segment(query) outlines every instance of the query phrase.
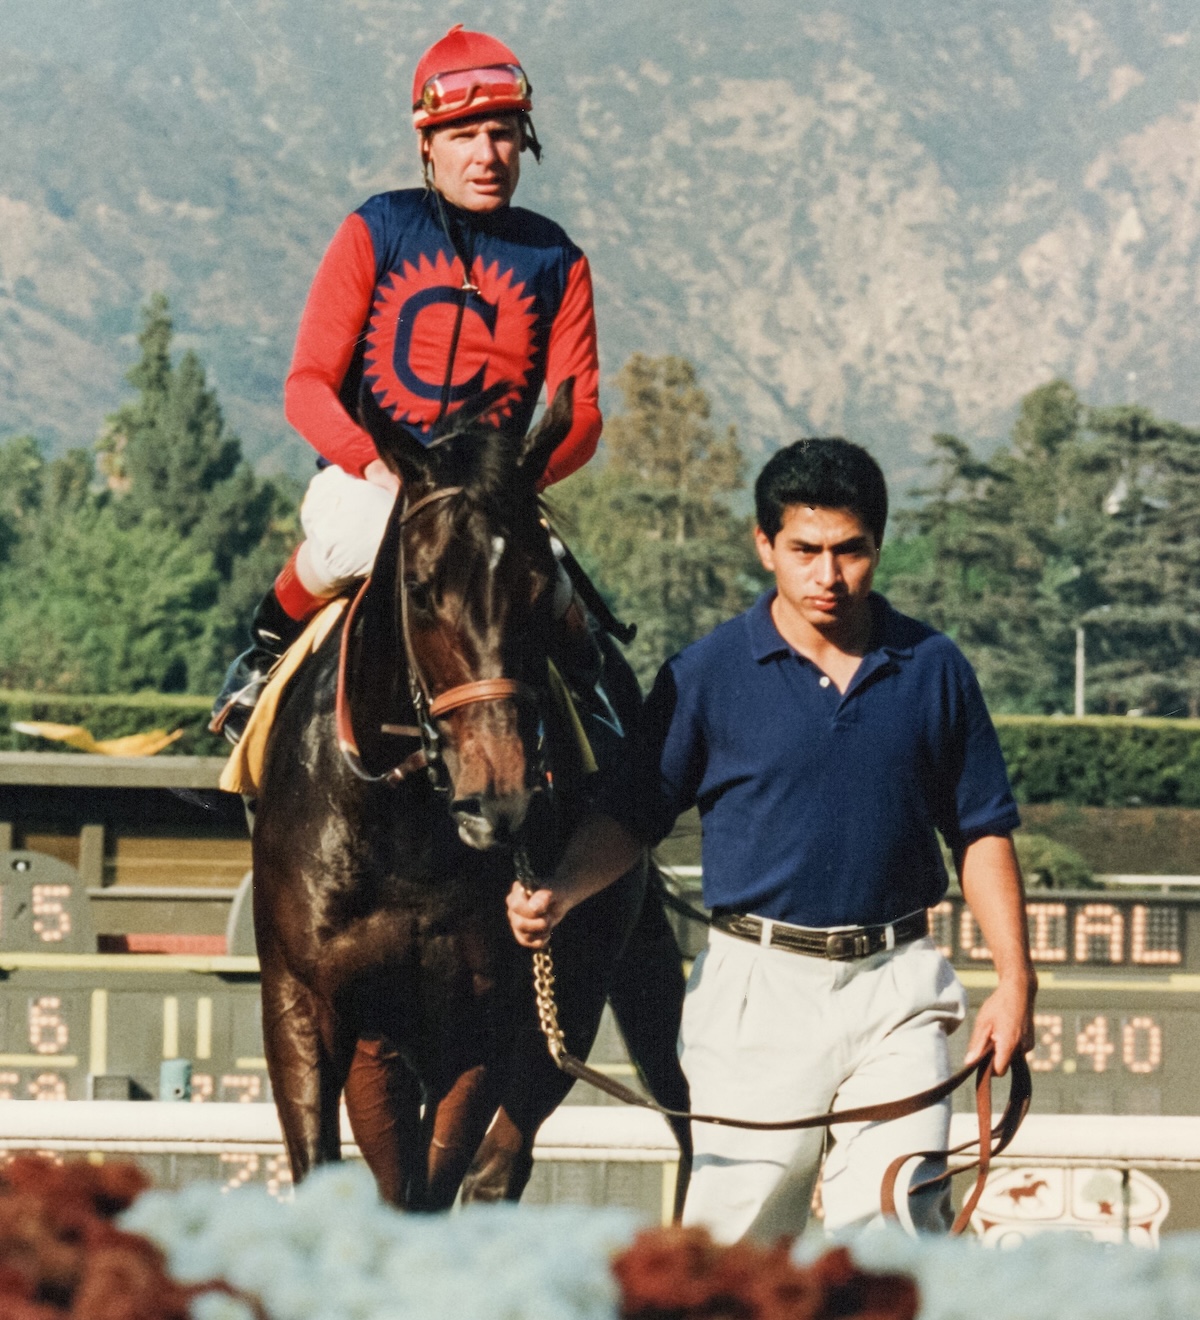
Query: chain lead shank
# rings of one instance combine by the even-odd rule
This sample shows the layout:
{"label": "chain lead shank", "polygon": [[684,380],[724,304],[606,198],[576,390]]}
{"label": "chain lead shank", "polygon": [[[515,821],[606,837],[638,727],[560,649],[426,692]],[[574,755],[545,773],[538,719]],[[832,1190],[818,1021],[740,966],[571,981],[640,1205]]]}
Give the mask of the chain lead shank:
{"label": "chain lead shank", "polygon": [[[555,1064],[561,1068],[566,1051],[565,1037],[558,1021],[557,1006],[554,994],[554,975],[553,962],[549,947],[533,952],[533,981],[539,1026]],[[517,878],[529,894],[537,887],[537,878],[529,861],[527,852],[523,846],[514,851],[514,867]]]}

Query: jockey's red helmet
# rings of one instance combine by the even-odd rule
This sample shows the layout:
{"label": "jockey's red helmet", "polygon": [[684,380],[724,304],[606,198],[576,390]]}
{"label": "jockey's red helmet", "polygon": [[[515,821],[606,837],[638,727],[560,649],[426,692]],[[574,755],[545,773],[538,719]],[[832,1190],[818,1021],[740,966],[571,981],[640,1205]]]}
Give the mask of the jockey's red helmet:
{"label": "jockey's red helmet", "polygon": [[530,84],[514,53],[503,43],[488,34],[468,30],[458,23],[448,33],[425,52],[417,64],[413,87],[413,126],[419,130],[485,114],[528,113],[532,107]]}

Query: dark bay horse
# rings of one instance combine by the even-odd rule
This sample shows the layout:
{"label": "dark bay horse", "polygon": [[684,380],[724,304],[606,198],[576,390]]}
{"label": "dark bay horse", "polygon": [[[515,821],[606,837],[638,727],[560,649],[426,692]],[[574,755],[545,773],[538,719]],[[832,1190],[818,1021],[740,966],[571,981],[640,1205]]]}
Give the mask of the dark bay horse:
{"label": "dark bay horse", "polygon": [[[584,803],[583,775],[567,715],[549,697],[548,649],[556,565],[537,502],[537,480],[571,423],[571,386],[567,382],[534,432],[520,441],[470,418],[426,449],[363,394],[363,420],[403,487],[365,595],[293,682],[271,732],[253,835],[255,928],[261,965],[266,1059],[294,1176],[340,1156],[338,1106],[344,1093],[352,1129],[385,1199],[413,1209],[447,1208],[461,1186],[465,1200],[516,1199],[529,1179],[536,1130],[572,1085],[551,1061],[535,1021],[529,956],[510,937],[503,902],[514,876],[514,846],[544,875]],[[687,1091],[674,1054],[683,986],[678,952],[647,863],[572,913],[554,937],[558,997],[569,1048],[583,1056],[593,1043],[606,996],[646,1085],[661,1103],[686,1109]],[[338,649],[345,649],[355,758],[338,743]],[[691,1148],[686,1124],[677,1124],[685,1178]]]}

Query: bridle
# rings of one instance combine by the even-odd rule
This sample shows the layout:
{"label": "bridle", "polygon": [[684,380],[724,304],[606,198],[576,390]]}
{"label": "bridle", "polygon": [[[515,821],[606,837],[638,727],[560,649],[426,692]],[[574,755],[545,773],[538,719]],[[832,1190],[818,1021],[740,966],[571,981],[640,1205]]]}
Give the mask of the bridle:
{"label": "bridle", "polygon": [[[366,781],[400,783],[416,770],[427,769],[438,791],[450,791],[436,720],[465,706],[504,699],[537,699],[535,689],[518,679],[503,677],[472,680],[452,686],[431,698],[415,657],[411,636],[409,595],[406,585],[406,560],[404,531],[417,516],[432,507],[464,495],[465,486],[438,487],[404,508],[399,518],[398,593],[400,600],[400,642],[404,657],[410,697],[416,721],[414,725],[384,724],[383,731],[392,735],[419,739],[420,749],[389,770],[375,776],[364,768],[355,741],[343,692],[338,693],[338,740],[345,760],[357,777]],[[343,671],[354,614],[365,592],[365,583],[346,618],[342,639]]]}
{"label": "bridle", "polygon": [[[437,737],[432,720],[468,705],[502,699],[534,696],[528,685],[511,678],[494,678],[473,680],[453,686],[431,699],[417,664],[411,641],[408,593],[406,586],[406,559],[404,538],[402,534],[399,543],[399,581],[401,637],[408,672],[410,693],[420,726],[427,727]],[[401,534],[418,514],[435,505],[464,495],[464,486],[451,486],[432,491],[405,508],[399,520]]]}

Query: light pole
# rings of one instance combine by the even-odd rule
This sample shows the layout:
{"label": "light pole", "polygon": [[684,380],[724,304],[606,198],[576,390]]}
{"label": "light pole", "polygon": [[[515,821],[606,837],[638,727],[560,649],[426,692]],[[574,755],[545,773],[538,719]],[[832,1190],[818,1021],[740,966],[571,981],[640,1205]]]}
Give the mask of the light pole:
{"label": "light pole", "polygon": [[1085,630],[1083,624],[1078,624],[1075,631],[1075,677],[1074,700],[1074,714],[1076,718],[1082,718],[1085,713],[1085,680],[1086,658]]}

